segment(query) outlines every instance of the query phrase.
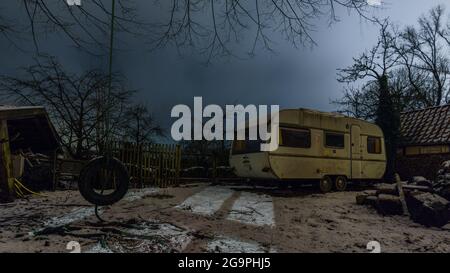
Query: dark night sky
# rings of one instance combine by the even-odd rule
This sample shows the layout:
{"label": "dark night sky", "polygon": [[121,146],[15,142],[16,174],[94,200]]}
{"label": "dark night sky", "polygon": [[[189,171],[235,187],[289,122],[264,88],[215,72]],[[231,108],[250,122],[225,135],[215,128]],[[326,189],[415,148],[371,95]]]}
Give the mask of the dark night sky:
{"label": "dark night sky", "polygon": [[[276,55],[260,50],[254,58],[246,60],[230,59],[216,59],[211,65],[205,66],[201,57],[187,54],[180,56],[171,47],[149,53],[144,40],[136,39],[128,41],[120,45],[127,50],[119,53],[115,60],[115,70],[119,70],[126,75],[132,88],[139,90],[138,101],[147,103],[155,116],[165,128],[170,128],[170,110],[176,103],[192,104],[194,95],[203,96],[206,103],[212,103],[221,105],[237,103],[248,104],[278,104],[283,108],[294,108],[301,107],[332,111],[337,108],[329,102],[341,95],[342,86],[336,80],[336,69],[350,65],[352,58],[373,45],[377,37],[377,27],[361,19],[357,14],[340,11],[341,21],[329,27],[326,20],[317,24],[316,31],[313,35],[318,45],[314,48],[296,49],[276,34],[272,37],[277,43],[275,47]],[[385,0],[381,9],[373,13],[380,17],[389,17],[400,26],[415,24],[418,17],[437,4],[445,4],[445,0]],[[96,59],[82,54],[70,48],[67,41],[53,37],[40,40],[44,48],[51,54],[57,56],[62,63],[74,71],[97,67],[105,67],[106,59]],[[19,51],[0,38],[0,74],[14,75],[17,71],[17,67],[32,63],[33,54]],[[143,14],[151,13],[146,1],[141,0],[140,7]],[[24,47],[30,42],[22,42]],[[6,0],[11,3],[17,0]]]}

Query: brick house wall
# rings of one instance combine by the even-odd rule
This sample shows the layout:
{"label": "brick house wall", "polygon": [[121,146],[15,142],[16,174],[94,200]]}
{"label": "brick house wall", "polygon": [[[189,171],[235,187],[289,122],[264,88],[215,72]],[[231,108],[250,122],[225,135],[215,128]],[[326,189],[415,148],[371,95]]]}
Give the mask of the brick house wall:
{"label": "brick house wall", "polygon": [[397,168],[397,172],[400,176],[402,180],[410,180],[414,176],[422,176],[428,179],[432,180],[436,180],[436,174],[440,167],[442,162],[450,159],[450,153],[445,154],[429,154],[411,155],[407,156],[403,155],[397,155],[397,159],[396,164]]}

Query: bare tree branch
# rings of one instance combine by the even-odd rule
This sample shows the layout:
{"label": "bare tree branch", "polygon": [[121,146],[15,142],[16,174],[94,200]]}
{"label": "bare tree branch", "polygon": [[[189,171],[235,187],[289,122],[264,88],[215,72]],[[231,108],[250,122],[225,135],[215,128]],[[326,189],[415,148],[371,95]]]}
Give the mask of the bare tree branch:
{"label": "bare tree branch", "polygon": [[303,46],[314,46],[315,42],[312,35],[315,20],[322,17],[328,17],[332,23],[338,20],[335,10],[337,6],[356,11],[362,16],[366,15],[368,7],[367,1],[363,0],[258,0],[249,1],[235,0],[214,1],[206,0],[172,0],[169,6],[155,1],[167,10],[162,13],[168,15],[157,22],[151,25],[151,49],[172,45],[181,50],[186,47],[197,49],[207,57],[208,61],[212,58],[218,56],[235,56],[232,42],[240,41],[241,36],[254,37],[248,53],[252,56],[259,46],[268,51],[272,51],[272,41],[268,38],[275,32],[279,32],[296,47]]}
{"label": "bare tree branch", "polygon": [[100,149],[103,143],[104,134],[101,127],[102,122],[107,112],[112,120],[112,135],[117,135],[120,130],[129,100],[134,91],[126,88],[123,79],[118,75],[114,75],[111,96],[107,101],[102,96],[103,92],[109,85],[109,76],[95,70],[91,70],[79,75],[67,73],[54,58],[46,58],[42,61],[40,60],[34,65],[23,69],[24,77],[10,77],[6,76],[0,77],[0,92],[2,99],[26,105],[41,105],[46,107],[62,139],[62,143],[69,154],[76,158],[81,158]]}

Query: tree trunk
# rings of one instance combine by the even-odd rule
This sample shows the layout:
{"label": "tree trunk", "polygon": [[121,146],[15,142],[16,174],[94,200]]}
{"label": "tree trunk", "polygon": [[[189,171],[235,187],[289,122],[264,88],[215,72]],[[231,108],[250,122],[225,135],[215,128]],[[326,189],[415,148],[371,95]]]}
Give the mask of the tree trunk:
{"label": "tree trunk", "polygon": [[394,104],[389,89],[387,75],[383,75],[378,79],[379,87],[379,100],[376,115],[376,122],[380,127],[384,133],[387,161],[386,169],[384,177],[386,182],[395,182],[395,166],[396,154],[400,133],[400,114],[397,107]]}

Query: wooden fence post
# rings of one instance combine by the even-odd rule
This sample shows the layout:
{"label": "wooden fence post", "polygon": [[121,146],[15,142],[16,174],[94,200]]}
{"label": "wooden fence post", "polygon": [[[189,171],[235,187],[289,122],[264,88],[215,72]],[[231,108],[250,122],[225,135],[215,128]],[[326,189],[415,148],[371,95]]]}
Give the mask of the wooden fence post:
{"label": "wooden fence post", "polygon": [[217,156],[215,152],[213,154],[213,171],[212,169],[213,173],[213,183],[216,184],[217,182]]}
{"label": "wooden fence post", "polygon": [[0,120],[0,187],[2,195],[2,199],[7,202],[12,201],[14,196],[14,179],[12,176],[12,171],[11,154],[10,150],[9,141],[8,129],[6,120]]}
{"label": "wooden fence post", "polygon": [[181,159],[181,146],[178,144],[176,147],[176,175],[175,173],[176,179],[176,183],[178,184],[180,183]]}
{"label": "wooden fence post", "polygon": [[164,187],[172,186],[179,183],[181,159],[181,146],[172,144],[162,144],[148,143],[146,142],[138,144],[126,142],[116,142],[116,152],[119,159],[127,166],[130,176],[139,181],[142,187],[147,181],[152,182],[153,186]]}

